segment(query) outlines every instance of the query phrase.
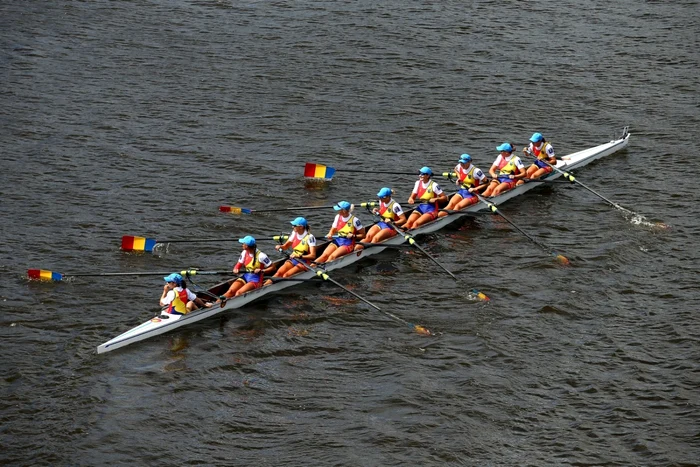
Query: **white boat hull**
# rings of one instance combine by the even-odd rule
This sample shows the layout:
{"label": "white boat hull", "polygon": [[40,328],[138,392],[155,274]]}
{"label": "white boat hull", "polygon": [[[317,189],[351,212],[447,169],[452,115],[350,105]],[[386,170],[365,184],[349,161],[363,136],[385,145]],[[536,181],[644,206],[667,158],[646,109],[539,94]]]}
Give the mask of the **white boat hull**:
{"label": "white boat hull", "polygon": [[[168,315],[169,319],[153,318],[97,347],[97,353],[103,353],[174,330],[182,326],[203,320],[227,310],[239,308],[266,295],[302,283],[291,281],[281,281],[228,300],[222,309],[217,303],[211,308],[205,308],[183,315]],[[629,134],[625,132],[620,139],[562,157],[557,164],[558,168],[568,171],[583,166],[621,150],[628,144]],[[378,246],[363,249],[326,264],[325,270],[329,272],[346,267],[364,258],[384,251],[386,247]],[[450,214],[411,231],[413,236],[431,233],[441,229],[461,218],[461,214]],[[499,196],[488,199],[496,206],[543,184],[538,182],[527,182]],[[399,234],[382,243],[386,245],[399,245],[407,240]],[[475,212],[488,209],[482,202],[464,208],[463,212]],[[294,279],[312,279],[317,276],[310,271],[294,275]],[[547,176],[545,180],[552,180],[561,177],[560,172],[554,171]]]}

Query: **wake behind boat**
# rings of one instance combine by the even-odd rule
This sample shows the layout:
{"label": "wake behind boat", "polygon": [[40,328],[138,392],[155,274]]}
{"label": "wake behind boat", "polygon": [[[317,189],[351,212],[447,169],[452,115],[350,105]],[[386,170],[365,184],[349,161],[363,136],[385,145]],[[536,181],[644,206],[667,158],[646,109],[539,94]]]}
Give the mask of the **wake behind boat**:
{"label": "wake behind boat", "polygon": [[[163,319],[157,316],[98,346],[97,353],[104,353],[171,331],[185,325],[197,322],[216,315],[224,311],[241,307],[268,294],[279,291],[317,277],[313,271],[306,271],[293,276],[298,282],[287,280],[277,282],[251,291],[210,308],[204,308],[182,315],[168,315],[168,319]],[[623,149],[628,144],[630,135],[625,127],[622,135],[619,139],[562,157],[557,163],[556,168],[568,171],[582,167],[596,160],[610,155]],[[369,256],[382,252],[389,246],[400,245],[408,240],[403,235],[397,235],[378,244],[353,252],[334,261],[326,263],[325,268],[327,272],[346,267]],[[462,213],[474,212],[489,209],[484,203],[478,203],[467,207],[458,213],[453,212],[410,231],[411,236],[428,234],[441,229],[461,218]],[[530,181],[500,195],[489,199],[490,204],[499,205],[547,182],[563,176],[561,172],[554,171],[541,179]],[[209,300],[212,296],[218,297],[227,291],[233,278],[212,287],[205,292],[197,292],[198,297]],[[329,242],[318,245],[317,250],[320,257]],[[286,260],[282,259],[275,262],[278,267]]]}

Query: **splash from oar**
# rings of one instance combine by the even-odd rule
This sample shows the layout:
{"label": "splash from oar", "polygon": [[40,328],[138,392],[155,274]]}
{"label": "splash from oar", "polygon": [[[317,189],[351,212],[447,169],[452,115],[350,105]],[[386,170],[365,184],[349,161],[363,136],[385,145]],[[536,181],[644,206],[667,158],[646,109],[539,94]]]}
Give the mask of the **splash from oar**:
{"label": "splash from oar", "polygon": [[[646,217],[620,205],[610,200],[578,180],[570,173],[557,167],[545,160],[539,160],[544,163],[555,171],[559,173],[571,183],[575,183],[601,199],[613,207],[632,216],[632,222],[636,224],[642,224],[651,227],[663,229],[668,229],[669,226],[660,222],[653,223],[646,220]],[[525,153],[533,158],[537,158],[528,149]]]}

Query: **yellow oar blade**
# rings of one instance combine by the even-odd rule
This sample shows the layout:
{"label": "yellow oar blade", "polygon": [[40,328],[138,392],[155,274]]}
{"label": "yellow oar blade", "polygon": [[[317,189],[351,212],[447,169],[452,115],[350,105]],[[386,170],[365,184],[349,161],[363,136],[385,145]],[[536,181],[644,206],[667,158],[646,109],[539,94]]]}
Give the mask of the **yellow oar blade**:
{"label": "yellow oar blade", "polygon": [[570,265],[570,261],[565,256],[558,254],[557,256],[556,254],[556,259],[559,263],[563,265],[568,266]]}
{"label": "yellow oar blade", "polygon": [[425,335],[429,336],[434,335],[430,330],[422,326],[418,325],[414,325],[414,328],[415,332],[421,335]]}
{"label": "yellow oar blade", "polygon": [[471,293],[473,297],[481,301],[490,301],[490,299],[488,296],[476,289],[472,289]]}

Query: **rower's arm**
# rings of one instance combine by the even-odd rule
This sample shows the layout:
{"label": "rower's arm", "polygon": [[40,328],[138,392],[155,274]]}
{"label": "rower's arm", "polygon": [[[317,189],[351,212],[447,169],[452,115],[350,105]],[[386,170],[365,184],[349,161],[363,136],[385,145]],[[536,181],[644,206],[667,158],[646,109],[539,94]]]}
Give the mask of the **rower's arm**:
{"label": "rower's arm", "polygon": [[358,240],[361,240],[365,238],[366,232],[365,227],[362,228],[355,233],[354,238]]}
{"label": "rower's arm", "polygon": [[309,248],[309,252],[306,254],[301,256],[300,258],[306,260],[312,260],[316,259],[316,246],[310,246]]}
{"label": "rower's arm", "polygon": [[397,226],[400,226],[404,224],[407,220],[406,216],[403,212],[395,222],[394,220],[394,224]]}

